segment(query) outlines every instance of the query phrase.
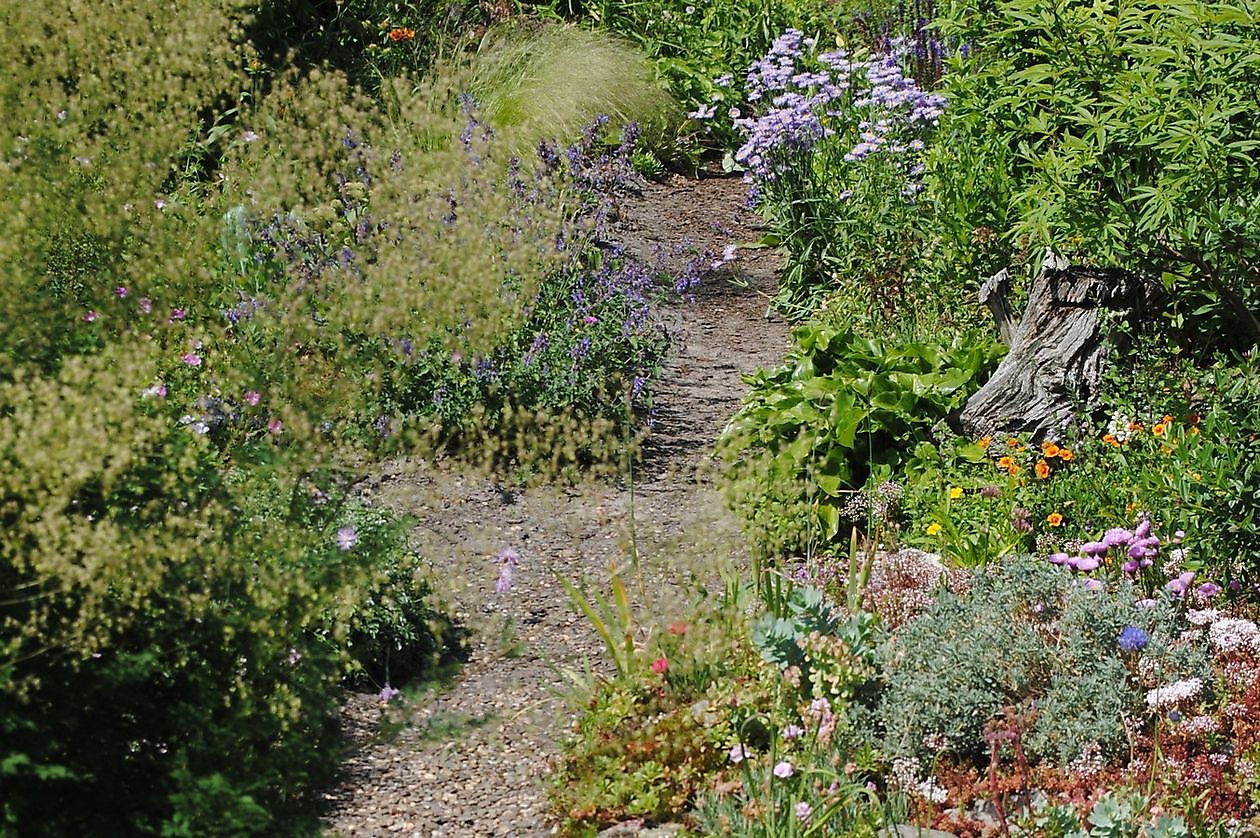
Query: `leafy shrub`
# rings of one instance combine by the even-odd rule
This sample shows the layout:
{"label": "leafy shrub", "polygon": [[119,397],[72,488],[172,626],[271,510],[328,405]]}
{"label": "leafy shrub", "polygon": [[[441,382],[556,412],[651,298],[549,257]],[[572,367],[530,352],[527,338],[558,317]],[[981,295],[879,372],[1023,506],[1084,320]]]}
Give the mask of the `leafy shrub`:
{"label": "leafy shrub", "polygon": [[960,247],[974,251],[982,238],[997,237],[1008,250],[1053,248],[1071,258],[1162,274],[1179,310],[1199,323],[1236,324],[1229,333],[1249,344],[1260,338],[1256,298],[1259,165],[1254,150],[1259,137],[1249,94],[1259,77],[1257,6],[1252,0],[1165,3],[1150,0],[1119,6],[1095,6],[1065,1],[1003,0],[995,4],[953,4],[941,17],[942,31],[972,47],[945,75],[951,114],[945,145],[950,167],[962,177],[997,186],[980,201],[966,197],[961,187],[950,193],[969,207],[951,228],[971,240]]}
{"label": "leafy shrub", "polygon": [[824,544],[837,538],[847,494],[863,485],[872,474],[890,474],[914,444],[929,438],[935,425],[957,408],[996,364],[1000,351],[994,342],[956,340],[947,346],[921,343],[892,346],[859,337],[845,328],[829,323],[800,325],[792,334],[796,345],[781,368],[758,372],[745,379],[753,388],[718,444],[727,464],[728,497],[749,523],[764,550],[789,552],[806,545],[811,537]]}

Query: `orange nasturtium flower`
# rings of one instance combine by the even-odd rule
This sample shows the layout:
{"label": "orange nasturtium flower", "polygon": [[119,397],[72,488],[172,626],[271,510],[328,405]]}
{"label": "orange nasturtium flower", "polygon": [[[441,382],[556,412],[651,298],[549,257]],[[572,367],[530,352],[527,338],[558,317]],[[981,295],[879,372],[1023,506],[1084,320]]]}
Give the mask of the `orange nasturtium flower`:
{"label": "orange nasturtium flower", "polygon": [[1017,464],[1013,464],[1007,469],[1009,476],[1016,476],[1021,472],[1021,467]]}
{"label": "orange nasturtium flower", "polygon": [[1051,473],[1050,465],[1044,460],[1039,460],[1036,464],[1035,469],[1036,476],[1041,479],[1045,479],[1049,477]]}
{"label": "orange nasturtium flower", "polygon": [[1015,465],[1013,458],[1009,456],[1003,456],[998,460],[997,465],[1000,469],[1008,470]]}
{"label": "orange nasturtium flower", "polygon": [[987,448],[992,441],[992,437],[988,435],[985,435],[978,440],[978,445],[983,448]]}
{"label": "orange nasturtium flower", "polygon": [[1054,512],[1047,516],[1047,522],[1052,527],[1059,527],[1063,522],[1063,517],[1059,512]]}
{"label": "orange nasturtium flower", "polygon": [[1058,456],[1060,449],[1058,445],[1050,441],[1046,441],[1041,444],[1041,448],[1044,456],[1047,458],[1052,458]]}
{"label": "orange nasturtium flower", "polygon": [[1152,434],[1157,437],[1162,437],[1166,433],[1167,427],[1165,423],[1161,421],[1152,426]]}
{"label": "orange nasturtium flower", "polygon": [[1070,461],[1074,459],[1074,453],[1071,449],[1061,448],[1058,453],[1059,458],[1064,461]]}
{"label": "orange nasturtium flower", "polygon": [[1113,434],[1107,433],[1101,439],[1106,443],[1119,448],[1121,444],[1117,438]]}
{"label": "orange nasturtium flower", "polygon": [[393,42],[412,41],[415,37],[415,30],[408,27],[395,27],[389,31],[387,38]]}

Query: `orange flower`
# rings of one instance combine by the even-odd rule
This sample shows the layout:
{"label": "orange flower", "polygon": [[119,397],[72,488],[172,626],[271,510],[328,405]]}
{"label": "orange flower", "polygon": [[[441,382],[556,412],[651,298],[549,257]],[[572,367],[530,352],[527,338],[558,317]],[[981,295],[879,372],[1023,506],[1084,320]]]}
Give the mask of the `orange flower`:
{"label": "orange flower", "polygon": [[990,444],[992,440],[992,437],[988,435],[985,435],[978,440],[978,445],[983,448],[987,448]]}
{"label": "orange flower", "polygon": [[1059,458],[1064,461],[1070,461],[1074,459],[1074,453],[1071,449],[1061,448],[1058,453]]}
{"label": "orange flower", "polygon": [[1046,520],[1051,527],[1059,527],[1063,522],[1063,517],[1059,512],[1054,512],[1047,516]]}
{"label": "orange flower", "polygon": [[1015,465],[1013,458],[1009,456],[1003,456],[998,460],[997,464],[1000,469],[1008,470]]}
{"label": "orange flower", "polygon": [[1157,437],[1162,437],[1166,432],[1167,428],[1165,423],[1161,421],[1152,426],[1152,434]]}
{"label": "orange flower", "polygon": [[1143,425],[1140,423],[1135,421],[1131,421],[1128,426],[1128,430],[1132,432],[1138,432],[1143,429]]}
{"label": "orange flower", "polygon": [[1013,464],[1007,469],[1009,476],[1016,476],[1021,472],[1021,467],[1017,464]]}
{"label": "orange flower", "polygon": [[1051,469],[1048,463],[1044,460],[1038,460],[1035,467],[1035,472],[1038,478],[1043,479],[1047,479],[1051,473]]}
{"label": "orange flower", "polygon": [[1170,415],[1165,415],[1161,418],[1160,422],[1166,425],[1167,424],[1173,422],[1173,417]]}
{"label": "orange flower", "polygon": [[1041,444],[1041,448],[1044,456],[1048,458],[1053,458],[1059,454],[1060,448],[1054,442],[1046,441]]}
{"label": "orange flower", "polygon": [[1015,438],[1009,438],[1006,442],[1007,446],[1013,448],[1017,447],[1019,444],[1019,440]]}
{"label": "orange flower", "polygon": [[415,37],[415,30],[407,27],[395,27],[388,32],[388,39],[393,42],[412,41]]}
{"label": "orange flower", "polygon": [[1102,438],[1104,442],[1113,446],[1118,447],[1122,444],[1117,439],[1113,434],[1107,433]]}
{"label": "orange flower", "polygon": [[1200,432],[1199,428],[1193,425],[1189,430],[1189,435],[1194,436],[1199,434]]}

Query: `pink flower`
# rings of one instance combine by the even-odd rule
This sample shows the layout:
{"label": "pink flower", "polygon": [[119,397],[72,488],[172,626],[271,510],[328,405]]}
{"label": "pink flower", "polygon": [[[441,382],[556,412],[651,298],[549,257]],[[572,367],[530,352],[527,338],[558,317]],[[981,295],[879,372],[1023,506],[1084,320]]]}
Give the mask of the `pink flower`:
{"label": "pink flower", "polygon": [[382,704],[387,704],[394,698],[401,694],[401,691],[393,687],[387,682],[378,694],[378,697]]}
{"label": "pink flower", "polygon": [[792,776],[794,772],[794,767],[789,761],[782,761],[777,763],[772,770],[774,775],[775,776],[782,779]]}
{"label": "pink flower", "polygon": [[667,629],[670,634],[678,636],[682,636],[686,634],[687,627],[686,622],[679,621],[670,624]]}
{"label": "pink flower", "polygon": [[152,302],[150,298],[146,297],[143,297],[138,300],[137,306],[140,312],[144,314],[149,314],[152,310]]}
{"label": "pink flower", "polygon": [[583,323],[589,326],[598,323],[598,318],[592,315],[587,315],[583,317]]}
{"label": "pink flower", "polygon": [[181,308],[173,308],[169,318],[172,322],[186,319],[187,313],[185,309]]}
{"label": "pink flower", "polygon": [[661,657],[651,663],[650,667],[653,672],[657,674],[664,674],[667,670],[669,665],[668,661],[665,657]]}
{"label": "pink flower", "polygon": [[261,399],[261,395],[257,391],[249,390],[244,395],[244,399],[245,403],[251,406],[255,406],[258,405]]}
{"label": "pink flower", "polygon": [[128,294],[128,290],[126,286],[120,286],[115,287],[115,295],[119,298],[125,298]]}
{"label": "pink flower", "polygon": [[268,423],[267,428],[269,433],[274,434],[280,434],[283,430],[283,424],[279,418],[272,418]]}
{"label": "pink flower", "polygon": [[202,359],[199,355],[190,352],[182,356],[183,363],[190,366],[197,367],[202,364]]}
{"label": "pink flower", "polygon": [[82,318],[84,322],[90,323],[95,322],[98,318],[98,313],[94,310],[89,310],[84,314]]}
{"label": "pink flower", "polygon": [[729,758],[732,763],[738,764],[751,755],[742,744],[737,744],[732,747],[728,753]]}

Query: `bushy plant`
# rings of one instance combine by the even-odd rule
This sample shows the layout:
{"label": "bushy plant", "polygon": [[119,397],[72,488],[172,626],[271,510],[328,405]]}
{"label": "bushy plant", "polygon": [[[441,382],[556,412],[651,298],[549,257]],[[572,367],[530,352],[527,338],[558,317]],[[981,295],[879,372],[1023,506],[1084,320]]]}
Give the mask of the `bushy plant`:
{"label": "bushy plant", "polygon": [[873,474],[887,474],[900,464],[914,443],[930,438],[935,425],[956,409],[996,363],[1001,350],[991,341],[957,340],[948,345],[916,343],[894,346],[863,338],[833,322],[803,324],[793,332],[795,346],[783,366],[747,377],[753,389],[719,441],[719,449],[727,464],[728,496],[748,521],[763,550],[786,553],[806,546],[811,538],[822,545],[837,538],[847,497]]}
{"label": "bushy plant", "polygon": [[986,754],[986,723],[1001,718],[1006,708],[1035,709],[1027,728],[1019,731],[1026,760],[1062,767],[1094,749],[1106,760],[1114,760],[1127,751],[1126,720],[1139,714],[1147,677],[1163,683],[1204,676],[1208,669],[1205,645],[1184,641],[1176,598],[1164,597],[1145,608],[1134,607],[1139,596],[1128,585],[1109,590],[1075,584],[1069,575],[1040,559],[1009,560],[976,573],[972,588],[962,597],[942,590],[933,606],[896,633],[895,652],[886,669],[887,686],[880,712],[890,756],[908,756],[927,762],[939,759],[981,760]]}
{"label": "bushy plant", "polygon": [[1069,1],[1004,0],[995,4],[953,3],[941,15],[942,32],[969,45],[946,73],[945,94],[950,102],[945,159],[958,176],[981,185],[986,202],[967,197],[960,183],[948,196],[966,202],[951,230],[967,239],[959,247],[974,252],[984,239],[997,238],[1008,251],[1048,248],[1088,263],[1144,270],[1163,277],[1176,309],[1198,324],[1234,324],[1216,335],[1244,337],[1244,346],[1260,339],[1256,300],[1258,205],[1257,125],[1249,93],[1259,79],[1257,4],[1251,0],[1220,2],[1143,2],[1096,6]]}

